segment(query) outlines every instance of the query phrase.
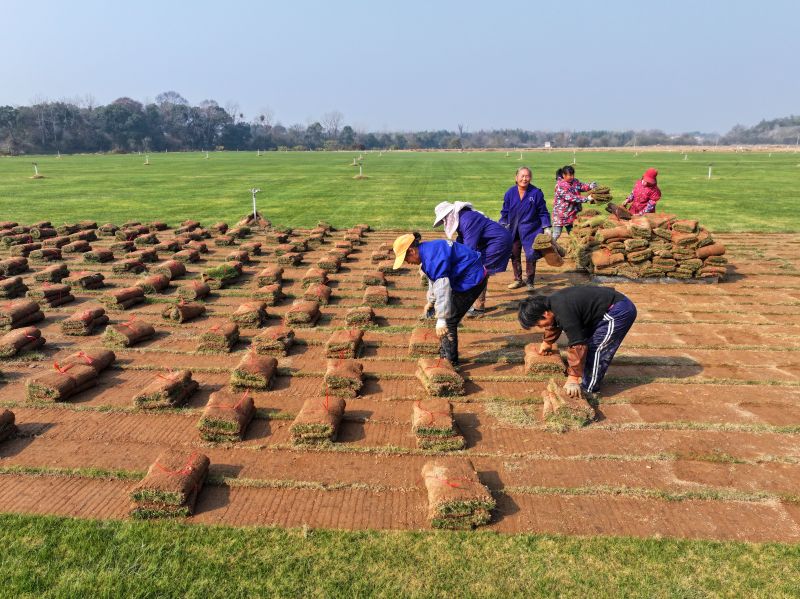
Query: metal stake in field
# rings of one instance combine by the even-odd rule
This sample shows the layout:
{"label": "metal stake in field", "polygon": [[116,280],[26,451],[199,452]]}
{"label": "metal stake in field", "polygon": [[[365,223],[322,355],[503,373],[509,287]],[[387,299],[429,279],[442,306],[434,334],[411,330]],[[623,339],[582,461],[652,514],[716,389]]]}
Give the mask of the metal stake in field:
{"label": "metal stake in field", "polygon": [[261,155],[261,151],[259,148],[257,151],[257,156],[260,157]]}
{"label": "metal stake in field", "polygon": [[257,219],[256,194],[261,191],[259,188],[251,188],[250,190],[252,195],[253,213],[253,219]]}
{"label": "metal stake in field", "polygon": [[507,150],[506,155],[506,157],[509,157],[509,153]]}
{"label": "metal stake in field", "polygon": [[707,179],[710,180],[711,180],[712,176],[712,165],[709,165],[708,170],[708,174]]}
{"label": "metal stake in field", "polygon": [[60,151],[61,150],[57,151],[57,157],[60,161],[61,158]]}
{"label": "metal stake in field", "polygon": [[688,159],[688,154],[685,153],[683,159],[685,161],[689,160]]}
{"label": "metal stake in field", "polygon": [[208,160],[209,158],[209,152],[207,151],[205,151],[205,159]]}
{"label": "metal stake in field", "polygon": [[573,156],[572,165],[573,165],[577,164],[576,159],[576,153],[577,152],[573,151]]}
{"label": "metal stake in field", "polygon": [[523,159],[523,154],[524,153],[520,152],[520,155],[518,159],[520,161],[524,160]]}
{"label": "metal stake in field", "polygon": [[32,163],[34,170],[34,175],[30,178],[35,179],[40,179],[45,177],[39,173],[38,168],[38,163],[34,162]]}
{"label": "metal stake in field", "polygon": [[146,154],[146,159],[144,163],[144,165],[150,165],[149,158],[149,154]]}

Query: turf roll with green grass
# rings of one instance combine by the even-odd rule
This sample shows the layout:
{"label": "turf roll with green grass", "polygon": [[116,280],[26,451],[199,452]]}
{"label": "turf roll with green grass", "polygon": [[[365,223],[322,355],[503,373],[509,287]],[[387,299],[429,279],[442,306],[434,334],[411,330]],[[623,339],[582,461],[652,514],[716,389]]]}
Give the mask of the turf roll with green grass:
{"label": "turf roll with green grass", "polygon": [[422,469],[422,474],[428,495],[428,518],[433,528],[468,530],[490,522],[491,512],[496,506],[496,502],[488,490],[480,481],[472,463],[468,459],[448,458],[438,458],[425,463]]}
{"label": "turf roll with green grass", "polygon": [[9,358],[23,352],[33,351],[45,345],[46,341],[39,329],[33,326],[20,327],[0,336],[0,358]]}
{"label": "turf roll with green grass", "polygon": [[138,286],[120,288],[111,290],[97,299],[109,310],[126,310],[145,301],[145,293],[143,288]]}
{"label": "turf roll with green grass", "polygon": [[107,326],[103,335],[103,344],[107,347],[120,349],[130,347],[153,337],[155,333],[155,328],[150,324],[136,319],[132,319],[121,323]]}
{"label": "turf roll with green grass", "polygon": [[325,393],[339,397],[354,398],[358,395],[363,385],[363,365],[358,361],[351,359],[328,359],[323,381],[323,395]]}
{"label": "turf roll with green grass", "polygon": [[295,333],[292,329],[284,325],[276,325],[264,329],[251,339],[251,346],[259,355],[283,356],[287,355],[295,340]]}
{"label": "turf roll with green grass", "polygon": [[455,396],[464,394],[464,380],[460,373],[454,369],[450,361],[444,358],[419,358],[417,365],[416,376],[421,382],[428,393],[433,396]]}
{"label": "turf roll with green grass", "polygon": [[208,457],[196,451],[191,453],[173,450],[162,453],[150,467],[145,478],[134,487],[130,495],[133,503],[131,514],[133,518],[142,519],[176,517],[186,517],[192,515],[197,497],[206,479],[210,462]]}
{"label": "turf roll with green grass", "polygon": [[570,397],[554,379],[549,379],[546,389],[542,391],[543,406],[542,417],[548,430],[559,433],[581,428],[592,422],[596,416],[594,408],[581,396],[576,398]]}
{"label": "turf roll with green grass", "polygon": [[242,440],[255,413],[255,408],[253,399],[248,392],[238,392],[234,393],[224,390],[212,392],[197,426],[200,436],[204,441],[217,442],[236,442]]}
{"label": "turf roll with green grass", "polygon": [[463,449],[465,445],[465,441],[454,421],[452,413],[452,405],[446,398],[426,398],[414,402],[412,410],[412,429],[417,441],[417,446],[421,449],[436,451],[451,451]]}
{"label": "turf roll with green grass", "polygon": [[290,427],[292,442],[297,445],[311,445],[328,443],[335,440],[346,406],[345,399],[327,393],[324,397],[307,399]]}
{"label": "turf roll with green grass", "polygon": [[307,328],[315,326],[321,315],[318,302],[307,300],[296,300],[286,312],[284,317],[286,325],[302,328]]}
{"label": "turf roll with green grass", "polygon": [[340,329],[333,332],[326,342],[325,347],[325,356],[328,358],[351,359],[357,357],[361,349],[364,332],[359,329]]}
{"label": "turf roll with green grass", "polygon": [[239,326],[234,322],[223,320],[218,320],[210,323],[208,327],[200,335],[197,349],[198,353],[229,353],[232,349],[239,339]]}
{"label": "turf roll with green grass", "polygon": [[36,301],[29,299],[20,299],[0,305],[0,330],[9,330],[33,324],[44,319],[44,314],[41,310],[40,306]]}
{"label": "turf roll with green grass", "polygon": [[162,312],[162,318],[181,324],[192,320],[206,313],[206,305],[196,302],[186,302],[182,300],[165,308]]}
{"label": "turf roll with green grass", "polygon": [[79,309],[67,318],[61,321],[61,329],[64,335],[73,336],[86,336],[90,335],[98,328],[108,324],[109,319],[104,308],[100,307],[90,307],[92,308]]}
{"label": "turf roll with green grass", "polygon": [[230,384],[232,388],[242,388],[262,390],[270,390],[278,365],[277,359],[273,356],[265,355],[260,355],[255,351],[250,350],[246,353],[231,373]]}
{"label": "turf roll with green grass", "polygon": [[198,382],[192,379],[192,371],[184,369],[176,372],[155,374],[149,383],[133,397],[133,402],[136,407],[144,409],[158,409],[179,407],[185,404],[189,398],[199,387]]}
{"label": "turf roll with green grass", "polygon": [[202,281],[208,285],[212,290],[220,289],[229,285],[236,281],[242,275],[242,264],[238,262],[231,262],[208,268],[202,273]]}

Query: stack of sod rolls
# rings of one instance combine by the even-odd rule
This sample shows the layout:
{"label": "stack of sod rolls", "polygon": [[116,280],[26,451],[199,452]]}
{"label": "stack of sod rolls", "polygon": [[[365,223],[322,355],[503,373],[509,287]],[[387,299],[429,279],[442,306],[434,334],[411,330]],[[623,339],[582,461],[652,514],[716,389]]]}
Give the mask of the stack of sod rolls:
{"label": "stack of sod rolls", "polygon": [[241,393],[233,393],[225,390],[221,390],[211,394],[208,402],[201,418],[197,425],[200,436],[203,440],[214,442],[234,442],[242,440],[249,424],[255,414],[255,409],[253,400],[248,391]]}
{"label": "stack of sod rolls", "polygon": [[156,374],[149,384],[142,389],[134,398],[134,403],[136,407],[147,409],[174,408],[184,405],[188,399],[199,387],[198,383],[192,379],[192,373],[188,369],[168,374]]}
{"label": "stack of sod rolls", "polygon": [[329,443],[335,439],[347,404],[343,398],[326,394],[325,398],[311,398],[306,400],[291,426],[290,430],[294,444],[299,445]]}
{"label": "stack of sod rolls", "polygon": [[150,467],[144,479],[138,483],[131,493],[132,504],[131,517],[142,519],[173,517],[186,517],[192,515],[197,497],[207,475],[210,462],[208,457],[197,452],[190,454],[177,451],[168,451],[160,455]]}
{"label": "stack of sod rolls", "polygon": [[449,360],[442,358],[419,358],[416,375],[430,396],[455,396],[464,394],[464,380],[460,373],[453,367]]}
{"label": "stack of sod rolls", "polygon": [[630,279],[651,278],[668,278],[681,280],[711,278],[724,278],[726,271],[725,247],[714,240],[711,234],[695,220],[682,220],[671,214],[653,213],[637,216],[624,220],[614,215],[603,214],[593,209],[587,209],[579,216],[569,237],[570,255],[575,261],[578,268],[599,276],[618,276]]}
{"label": "stack of sod rolls", "polygon": [[412,431],[416,437],[418,448],[436,451],[448,451],[464,449],[465,441],[453,419],[451,403],[447,399],[441,398],[426,398],[415,402],[413,407],[412,422]]}
{"label": "stack of sod rolls", "polygon": [[491,512],[496,506],[496,502],[488,490],[480,481],[471,462],[465,459],[447,458],[440,458],[428,462],[423,466],[422,473],[428,495],[428,518],[433,528],[450,529],[468,529],[488,523],[491,518]]}

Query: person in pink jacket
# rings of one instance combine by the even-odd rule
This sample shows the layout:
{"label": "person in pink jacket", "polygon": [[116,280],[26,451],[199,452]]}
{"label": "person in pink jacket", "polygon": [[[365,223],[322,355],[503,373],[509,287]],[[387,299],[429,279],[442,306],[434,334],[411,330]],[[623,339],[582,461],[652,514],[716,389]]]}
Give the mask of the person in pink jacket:
{"label": "person in pink jacket", "polygon": [[635,183],[632,191],[628,196],[623,205],[625,207],[630,206],[629,210],[632,215],[637,215],[655,212],[655,206],[661,197],[661,192],[657,184],[657,180],[658,170],[651,168],[646,171],[641,179]]}

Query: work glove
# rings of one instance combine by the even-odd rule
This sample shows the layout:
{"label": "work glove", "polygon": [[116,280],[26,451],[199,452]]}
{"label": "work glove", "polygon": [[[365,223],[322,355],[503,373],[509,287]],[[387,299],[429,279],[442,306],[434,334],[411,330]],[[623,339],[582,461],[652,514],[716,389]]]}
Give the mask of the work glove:
{"label": "work glove", "polygon": [[588,195],[587,198],[590,204],[594,204],[595,202],[595,201],[592,195]]}
{"label": "work glove", "polygon": [[551,229],[550,227],[546,227],[545,229],[544,227],[543,233],[549,235],[551,234]]}
{"label": "work glove", "polygon": [[420,319],[422,320],[434,318],[435,314],[435,309],[433,304],[429,302],[430,303],[426,303],[423,312],[423,314]]}
{"label": "work glove", "polygon": [[540,345],[538,349],[538,353],[541,355],[547,355],[553,352],[553,345],[547,342],[543,341]]}
{"label": "work glove", "polygon": [[579,383],[567,382],[563,387],[566,394],[568,396],[576,399],[581,397],[581,388]]}
{"label": "work glove", "polygon": [[437,322],[436,327],[436,333],[437,337],[441,338],[447,335],[448,333],[448,329],[445,323]]}
{"label": "work glove", "polygon": [[589,185],[590,190],[592,190],[599,186],[598,185],[595,181],[591,181]]}

